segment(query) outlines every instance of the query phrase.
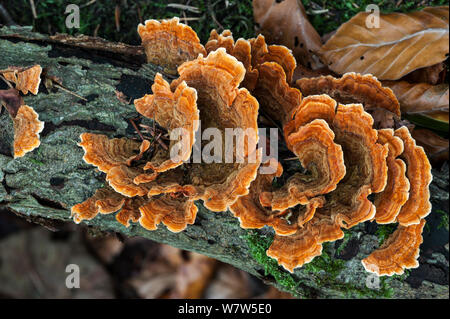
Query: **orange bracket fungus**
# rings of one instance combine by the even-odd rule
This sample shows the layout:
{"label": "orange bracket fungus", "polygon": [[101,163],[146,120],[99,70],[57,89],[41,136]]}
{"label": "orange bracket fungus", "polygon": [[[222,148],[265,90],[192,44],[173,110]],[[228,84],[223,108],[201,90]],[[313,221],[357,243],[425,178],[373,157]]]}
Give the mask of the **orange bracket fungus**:
{"label": "orange bracket fungus", "polygon": [[286,137],[288,146],[298,158],[303,167],[311,173],[307,174],[296,173],[288,179],[285,185],[268,195],[271,199],[270,207],[274,210],[283,210],[301,204],[307,204],[311,198],[328,193],[336,188],[337,183],[344,177],[346,171],[345,167],[343,154],[341,146],[334,143],[334,139],[335,135],[328,125],[327,122],[321,119],[317,119],[301,127],[296,131]]}
{"label": "orange bracket fungus", "polygon": [[116,138],[110,139],[104,135],[88,133],[84,133],[80,135],[81,142],[77,144],[82,147],[85,153],[83,159],[86,163],[94,165],[102,172],[107,173],[112,168],[123,164],[130,165],[134,160],[138,160],[150,146],[150,142],[145,139],[142,143],[126,138]]}
{"label": "orange bracket fungus", "polygon": [[392,223],[395,222],[399,213],[401,208],[409,198],[409,194],[410,184],[408,179],[405,174],[406,172],[406,165],[404,161],[397,157],[403,153],[404,149],[404,145],[401,139],[394,135],[394,131],[391,129],[378,130],[378,143],[383,144],[387,144],[389,149],[387,158],[388,174],[387,184],[383,192],[377,193],[374,198],[374,204],[376,207],[376,213],[375,218],[377,223],[382,224]]}
{"label": "orange bracket fungus", "polygon": [[367,271],[375,273],[380,276],[382,275],[386,275],[390,276],[394,274],[402,275],[405,268],[417,268],[419,265],[417,259],[419,255],[419,247],[423,240],[422,235],[423,228],[425,224],[425,220],[423,218],[420,223],[409,226],[405,226],[399,225],[397,230],[385,241],[381,247],[373,252],[366,258],[362,260],[362,264]]}
{"label": "orange bracket fungus", "polygon": [[[212,128],[219,131],[222,145],[226,138],[225,130],[236,129],[240,132],[244,132],[243,151],[238,153],[237,147],[228,154],[226,150],[220,154],[221,158],[218,162],[206,163],[187,163],[186,181],[195,189],[195,199],[202,199],[206,208],[215,211],[223,211],[236,201],[238,197],[247,194],[249,185],[255,178],[261,159],[261,151],[256,149],[256,144],[258,140],[258,128],[257,124],[258,102],[245,88],[237,89],[245,74],[245,69],[242,63],[232,56],[227,54],[224,48],[220,48],[210,53],[205,58],[201,55],[195,60],[184,63],[178,69],[180,77],[172,82],[171,87],[176,87],[184,80],[188,86],[196,88],[198,99],[197,103],[200,113],[201,127],[202,131]],[[232,154],[231,163],[225,157]],[[202,149],[207,144],[202,141]]]}
{"label": "orange bracket fungus", "polygon": [[39,121],[37,113],[30,107],[26,105],[22,105],[19,109],[16,116],[13,120],[14,126],[14,158],[20,157],[40,146],[40,142],[39,135],[42,131],[44,127],[44,122]]}
{"label": "orange bracket fungus", "polygon": [[393,127],[395,122],[400,121],[400,105],[392,90],[387,87],[383,87],[381,83],[372,75],[368,74],[363,75],[353,72],[344,74],[341,78],[335,78],[329,75],[311,78],[303,78],[296,81],[296,85],[305,96],[320,94],[327,94],[338,102],[344,104],[359,103],[363,104],[365,110],[374,117],[376,128],[384,128]]}
{"label": "orange bracket fungus", "polygon": [[[151,93],[134,101],[137,112],[167,130],[171,140],[166,148],[156,143],[158,139],[138,141],[125,138],[109,138],[103,135],[83,133],[79,144],[85,151],[83,159],[105,173],[109,185],[99,190],[89,199],[72,207],[72,216],[76,222],[91,219],[97,215],[117,212],[116,219],[127,227],[133,222],[148,230],[155,230],[161,222],[172,232],[179,232],[195,222],[198,209],[195,200],[202,200],[205,207],[214,213],[229,210],[239,221],[242,228],[259,229],[269,225],[276,235],[266,254],[290,272],[322,254],[322,243],[343,239],[344,230],[373,219],[379,224],[398,223],[398,228],[384,244],[362,261],[366,270],[381,275],[401,274],[407,268],[416,268],[425,216],[430,213],[429,186],[431,179],[431,167],[423,149],[417,145],[405,126],[393,131],[393,123],[379,121],[380,117],[400,123],[400,106],[392,90],[385,87],[371,74],[346,73],[340,79],[329,76],[301,79],[292,84],[296,61],[290,50],[281,45],[267,45],[262,35],[249,40],[241,39],[235,41],[229,29],[219,33],[213,30],[207,43],[203,46],[194,31],[176,18],[162,21],[150,20],[138,27],[148,61],[180,75],[169,84],[158,72],[155,77]],[[304,171],[283,172],[282,162],[272,157],[262,163],[262,149],[258,147],[258,112],[282,128],[287,149],[296,155]],[[230,150],[227,139],[230,131],[237,146]],[[267,175],[260,172],[269,166],[275,169]]]}
{"label": "orange bracket fungus", "polygon": [[426,217],[431,211],[431,204],[429,200],[430,196],[429,189],[429,185],[432,181],[431,166],[423,148],[419,146],[417,146],[409,131],[406,127],[401,127],[395,131],[395,136],[399,137],[404,142],[404,151],[399,157],[404,160],[407,166],[406,175],[410,184],[409,198],[402,207],[397,217],[397,221],[403,226],[407,226],[420,223],[422,219]]}
{"label": "orange bracket fungus", "polygon": [[150,199],[148,203],[140,207],[139,209],[142,215],[138,222],[146,229],[151,230],[155,230],[157,225],[161,222],[172,232],[179,232],[185,229],[187,224],[193,224],[195,221],[198,209],[195,205],[193,200],[186,200],[181,193],[175,193],[173,194],[165,194],[158,198]]}
{"label": "orange bracket fungus", "polygon": [[[159,173],[171,169],[180,165],[189,159],[195,139],[195,133],[199,126],[199,113],[196,102],[197,100],[197,93],[195,89],[187,86],[186,82],[181,82],[172,93],[169,83],[164,80],[161,74],[156,74],[152,90],[154,94],[145,96],[134,101],[137,111],[142,115],[155,121],[161,126],[168,130],[170,136],[173,130],[178,130],[177,138],[171,139],[171,145],[167,150],[161,149],[152,160],[146,163],[144,170],[150,169]],[[175,144],[179,149],[180,153],[175,161],[170,151]]]}
{"label": "orange bracket fungus", "polygon": [[145,21],[145,25],[140,24],[138,27],[138,32],[142,40],[148,62],[166,67],[168,71],[176,71],[177,67],[186,61],[195,59],[200,53],[206,56],[206,52],[194,30],[187,25],[179,23],[179,18],[175,17],[169,20],[163,20],[160,22],[156,20],[149,20]]}
{"label": "orange bracket fungus", "polygon": [[24,94],[30,92],[35,95],[38,93],[42,69],[40,65],[36,65],[27,68],[11,67],[5,70],[0,70],[0,73],[8,83],[14,83],[16,89],[5,90],[0,95],[0,99],[5,106],[13,120],[14,132],[14,158],[22,157],[27,153],[40,146],[40,142],[39,135],[42,131],[44,127],[44,122],[39,121],[39,117],[32,107],[23,104],[23,101],[18,92],[19,90]]}
{"label": "orange bracket fungus", "polygon": [[41,80],[42,67],[39,65],[34,65],[34,66],[26,68],[11,67],[6,70],[0,70],[0,72],[6,80],[15,84],[17,90],[21,91],[24,95],[30,92],[35,95],[38,93],[38,90]]}

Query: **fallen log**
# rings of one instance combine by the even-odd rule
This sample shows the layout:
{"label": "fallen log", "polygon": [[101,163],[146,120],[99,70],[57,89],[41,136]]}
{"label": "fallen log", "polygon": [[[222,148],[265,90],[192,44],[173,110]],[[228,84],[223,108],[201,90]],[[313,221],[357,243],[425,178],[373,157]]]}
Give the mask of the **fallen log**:
{"label": "fallen log", "polygon": [[[4,109],[0,114],[0,213],[12,213],[56,231],[66,223],[71,223],[70,207],[86,199],[105,184],[104,175],[82,160],[83,150],[77,145],[81,132],[101,133],[113,137],[138,137],[129,119],[139,117],[133,105],[124,101],[123,96],[131,100],[149,93],[154,76],[159,71],[167,79],[172,78],[157,66],[144,63],[143,48],[108,42],[101,39],[83,36],[75,37],[64,35],[48,36],[31,32],[31,28],[17,27],[2,27],[0,31],[0,70],[12,66],[28,66],[39,63],[44,69],[47,81],[37,96],[29,95],[24,97],[25,103],[33,107],[45,123],[40,147],[18,159],[12,158],[13,125],[8,113]],[[116,222],[114,215],[101,215],[90,221],[83,222],[79,227],[87,227],[96,232],[120,233],[126,236],[140,236],[183,249],[197,252],[233,265],[283,290],[305,298],[448,298],[448,229],[442,228],[441,218],[448,217],[448,165],[439,170],[434,170],[431,191],[433,211],[427,218],[428,223],[421,248],[420,267],[402,276],[379,278],[364,271],[361,261],[380,244],[378,236],[387,230],[383,226],[368,222],[348,230],[343,240],[324,245],[324,254],[291,274],[278,267],[276,261],[266,256],[265,251],[271,243],[273,232],[268,227],[257,231],[240,229],[239,221],[228,212],[214,213],[204,208],[201,202],[196,203],[199,209],[196,222],[181,233],[172,233],[162,225],[155,231],[147,231],[135,223],[127,228]]]}

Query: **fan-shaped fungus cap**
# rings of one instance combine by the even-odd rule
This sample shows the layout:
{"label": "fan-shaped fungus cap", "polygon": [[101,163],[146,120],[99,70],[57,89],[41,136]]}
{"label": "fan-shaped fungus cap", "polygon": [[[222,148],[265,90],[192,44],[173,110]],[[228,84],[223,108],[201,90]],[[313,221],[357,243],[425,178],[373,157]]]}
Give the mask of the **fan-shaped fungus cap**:
{"label": "fan-shaped fungus cap", "polygon": [[139,221],[143,227],[149,230],[153,230],[157,229],[157,225],[162,222],[172,232],[179,232],[185,229],[188,224],[193,224],[195,221],[198,209],[193,200],[190,199],[179,193],[173,193],[169,194],[165,194],[158,198],[151,198],[147,204],[139,208],[142,215]]}
{"label": "fan-shaped fungus cap", "polygon": [[99,214],[97,213],[108,214],[113,213],[121,209],[125,202],[125,198],[110,188],[106,187],[97,190],[93,196],[89,198],[85,201],[79,204],[74,205],[71,209],[71,216],[77,224],[84,220],[91,220]]}
{"label": "fan-shaped fungus cap", "polygon": [[141,213],[140,212],[139,207],[143,206],[148,200],[141,197],[137,197],[133,198],[126,198],[124,204],[120,210],[116,215],[116,220],[120,223],[126,227],[130,227],[130,221],[137,223],[141,217]]}
{"label": "fan-shaped fungus cap", "polygon": [[317,118],[326,120],[335,134],[334,143],[341,145],[344,155],[344,162],[346,169],[346,175],[337,185],[335,190],[326,195],[327,203],[319,211],[325,214],[332,214],[341,226],[349,228],[361,222],[371,219],[375,212],[375,208],[366,197],[370,194],[382,191],[386,185],[387,177],[387,170],[386,159],[388,148],[377,143],[377,131],[372,129],[373,119],[363,108],[361,104],[339,105],[336,111],[336,101],[327,95],[307,96],[293,113],[293,119],[284,126],[285,137],[290,135],[304,125]]}
{"label": "fan-shaped fungus cap", "polygon": [[340,227],[327,216],[316,214],[303,228],[299,228],[295,234],[288,236],[283,236],[275,235],[273,242],[267,251],[267,255],[277,260],[277,262],[287,270],[293,272],[294,268],[300,267],[313,260],[314,257],[321,255],[322,251],[322,243],[329,241],[333,241],[344,238],[344,234]]}
{"label": "fan-shaped fungus cap", "polygon": [[282,176],[282,165],[273,159],[261,165],[264,167],[274,165],[278,166],[276,172],[272,174],[259,174],[252,183],[249,190],[249,194],[238,198],[234,204],[230,206],[230,210],[235,217],[239,218],[240,222],[242,228],[248,229],[263,228],[265,225],[273,227],[276,233],[282,235],[290,235],[296,232],[298,228],[302,226],[313,217],[317,207],[323,206],[323,199],[317,198],[309,202],[305,205],[299,205],[291,209],[279,212],[273,211],[265,207],[269,205],[260,200],[260,196],[264,192],[272,190],[272,180],[276,177]]}
{"label": "fan-shaped fungus cap", "polygon": [[250,39],[249,41],[251,45],[251,52],[252,66],[257,69],[259,65],[261,65],[267,62],[272,62],[276,63],[282,67],[285,74],[285,79],[287,83],[291,83],[293,77],[294,71],[297,65],[295,58],[292,54],[291,50],[286,47],[282,45],[267,45],[265,41],[265,37],[261,34],[254,38]]}
{"label": "fan-shaped fungus cap", "polygon": [[[293,110],[292,115],[292,119],[284,125],[284,136],[287,137],[291,134],[296,131],[302,126],[316,119],[322,119],[330,125],[333,121],[335,116],[337,104],[336,101],[325,94],[321,95],[316,95],[308,96],[302,99],[301,103]],[[288,138],[285,142],[289,143]],[[292,147],[292,145],[288,145],[288,147]]]}
{"label": "fan-shaped fungus cap", "polygon": [[365,112],[361,104],[350,104],[348,105],[339,105],[337,111],[336,115],[331,126],[336,135],[335,142],[342,146],[344,154],[344,161],[346,168],[346,174],[335,190],[327,195],[327,203],[323,209],[333,215],[335,219],[342,227],[349,228],[357,224],[373,218],[375,213],[375,207],[367,198],[368,194],[382,192],[386,186],[387,178],[387,168],[386,159],[388,152],[388,147],[377,143],[378,136],[376,130],[372,129],[373,120],[371,116]]}
{"label": "fan-shaped fungus cap", "polygon": [[142,141],[142,143],[126,138],[116,138],[110,139],[105,135],[89,133],[82,133],[80,136],[81,142],[77,144],[82,147],[85,153],[83,159],[86,163],[94,165],[102,172],[107,173],[111,168],[122,165],[130,165],[133,161],[138,160],[142,157],[143,153],[147,151],[150,146],[150,142],[147,140]]}
{"label": "fan-shaped fungus cap", "polygon": [[232,153],[221,152],[221,162],[187,164],[186,185],[191,184],[196,190],[197,195],[196,199],[203,199],[206,207],[213,211],[222,211],[235,202],[238,197],[247,194],[251,181],[255,179],[262,155],[261,150],[256,148],[258,137],[257,117],[258,113],[258,102],[245,88],[237,89],[244,77],[245,70],[241,62],[232,56],[227,54],[224,48],[220,48],[210,53],[205,59],[202,55],[195,60],[184,63],[178,69],[180,77],[172,82],[171,87],[174,88],[184,81],[191,87],[196,88],[198,97],[197,104],[200,111],[200,115],[202,130],[213,128],[217,129],[221,136],[221,145],[225,135],[225,129],[234,130],[233,133],[242,133],[243,141],[243,153],[235,149]]}
{"label": "fan-shaped fungus cap", "polygon": [[335,114],[336,103],[333,99],[326,95],[306,97],[293,113],[293,119],[285,125],[285,135],[287,136],[306,123],[316,118],[321,118],[327,121],[335,135],[334,142],[342,146],[346,171],[346,175],[338,184],[335,190],[327,194],[327,203],[319,211],[325,214],[332,214],[341,226],[349,228],[359,223],[374,218],[375,208],[366,197],[370,194],[382,191],[386,185],[387,177],[387,170],[386,159],[388,148],[377,143],[377,131],[372,129],[373,119],[363,108],[361,104],[339,105]]}
{"label": "fan-shaped fungus cap", "polygon": [[395,131],[395,136],[401,138],[404,144],[404,151],[399,157],[404,160],[407,166],[406,175],[410,184],[409,197],[405,204],[402,207],[397,217],[397,219],[400,225],[407,226],[417,224],[431,212],[429,185],[432,181],[431,166],[423,148],[421,146],[417,146],[415,141],[412,137],[407,127],[403,126]]}
{"label": "fan-shaped fungus cap", "polygon": [[219,35],[216,30],[213,29],[210,34],[210,37],[208,41],[205,45],[205,48],[208,54],[209,53],[218,49],[219,48],[225,48],[226,52],[236,58],[241,62],[242,62],[246,70],[245,77],[241,84],[241,86],[246,88],[251,91],[253,90],[256,84],[257,79],[258,75],[258,71],[252,67],[251,50],[251,46],[249,41],[244,39],[240,38],[235,42],[233,38],[232,34],[230,30],[225,30]]}
{"label": "fan-shaped fungus cap", "polygon": [[188,26],[179,22],[179,18],[175,17],[169,20],[163,20],[160,22],[156,20],[146,20],[145,25],[139,24],[138,28],[138,32],[142,40],[148,62],[166,67],[170,71],[176,71],[176,68],[184,62],[195,59],[200,54],[206,55],[205,50],[194,30]]}
{"label": "fan-shaped fungus cap", "polygon": [[148,194],[149,188],[144,184],[136,184],[134,181],[136,177],[140,176],[143,172],[142,167],[138,168],[134,167],[129,167],[125,165],[118,165],[120,166],[115,166],[108,170],[106,177],[106,180],[113,189],[117,192],[127,197],[144,196]]}
{"label": "fan-shaped fungus cap", "polygon": [[38,93],[38,89],[41,81],[40,76],[42,72],[42,67],[39,65],[35,65],[28,68],[11,67],[6,70],[0,71],[6,80],[15,83],[16,89],[21,91],[24,95],[30,92],[35,95]]}
{"label": "fan-shaped fungus cap", "polygon": [[395,222],[401,208],[409,198],[409,182],[405,174],[406,172],[406,163],[397,157],[403,153],[404,149],[402,140],[394,135],[394,131],[391,129],[383,129],[378,131],[378,143],[383,145],[387,144],[389,149],[387,159],[388,175],[386,187],[383,192],[375,194],[374,199],[374,204],[376,208],[376,213],[375,218],[377,223],[382,224],[392,223]]}
{"label": "fan-shaped fungus cap", "polygon": [[290,87],[285,78],[285,74],[282,67],[278,63],[272,62],[266,62],[258,66],[259,75],[257,84],[252,93],[258,100],[261,109],[269,116],[273,119],[280,122],[284,125],[292,116],[292,112],[297,108],[301,101],[302,95],[298,89]]}
{"label": "fan-shaped fungus cap", "polygon": [[299,204],[306,205],[310,199],[316,196],[325,194],[335,189],[337,184],[345,175],[344,157],[341,146],[334,143],[334,139],[335,135],[328,125],[327,122],[321,119],[317,119],[301,127],[295,132],[286,137],[287,143],[291,149],[298,157],[303,167],[311,173],[309,174],[294,173],[281,188],[269,194],[265,194],[270,200],[270,205],[273,210],[284,210]]}
{"label": "fan-shaped fungus cap", "polygon": [[400,105],[395,95],[391,89],[383,86],[374,76],[370,74],[362,75],[358,73],[351,72],[345,74],[339,78],[335,78],[331,75],[312,78],[303,78],[296,81],[296,84],[304,96],[323,94],[327,94],[338,102],[344,104],[359,103],[363,104],[365,111],[372,111],[380,108],[391,112],[400,118]]}
{"label": "fan-shaped fungus cap", "polygon": [[23,157],[27,153],[37,148],[40,144],[39,134],[41,133],[44,127],[44,122],[39,121],[37,113],[30,107],[26,105],[21,105],[16,115],[13,119],[14,133],[14,158]]}
{"label": "fan-shaped fungus cap", "polygon": [[[145,165],[144,170],[151,169],[156,172],[162,172],[176,167],[189,159],[195,139],[195,133],[199,126],[199,112],[197,106],[197,95],[196,90],[187,86],[186,82],[181,82],[171,91],[169,83],[164,80],[161,74],[157,73],[154,80],[152,87],[153,94],[147,95],[139,99],[133,100],[137,111],[144,116],[152,119],[167,130],[171,138],[170,147],[166,150],[161,150]],[[177,156],[171,156],[174,146],[178,152]]]}
{"label": "fan-shaped fungus cap", "polygon": [[416,268],[420,265],[417,260],[420,251],[419,246],[423,242],[422,233],[426,221],[423,219],[417,224],[406,226],[399,225],[396,231],[383,243],[381,247],[373,252],[366,258],[361,261],[365,269],[370,272],[375,273],[380,276],[385,275],[391,276],[394,274],[402,275],[404,273],[404,269]]}

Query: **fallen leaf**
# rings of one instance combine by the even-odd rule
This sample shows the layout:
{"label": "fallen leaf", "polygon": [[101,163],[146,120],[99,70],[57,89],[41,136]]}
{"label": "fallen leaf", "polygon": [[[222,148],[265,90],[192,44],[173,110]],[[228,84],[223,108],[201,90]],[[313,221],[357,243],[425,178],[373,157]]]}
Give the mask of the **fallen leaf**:
{"label": "fallen leaf", "polygon": [[[53,240],[53,233],[42,228],[33,229],[19,232],[0,241],[0,257],[2,261],[0,269],[0,294],[8,295],[14,298],[37,298],[41,299],[66,298],[98,299],[103,298],[114,298],[114,292],[110,277],[106,271],[89,253],[85,247],[80,233],[72,233],[68,239]],[[79,289],[70,289],[65,284],[68,277],[67,266],[72,264],[79,266],[80,284]]]}
{"label": "fallen leaf", "polygon": [[444,162],[449,160],[449,140],[442,137],[438,135],[427,129],[415,129],[412,131],[412,135],[418,145],[422,146],[427,154],[428,157],[432,163],[436,167],[440,167]]}
{"label": "fallen leaf", "polygon": [[399,101],[402,113],[412,114],[425,113],[430,113],[438,111],[444,111],[448,113],[449,109],[449,84],[432,85],[425,83],[412,84],[405,81],[383,81],[383,85],[391,88]]}
{"label": "fallen leaf", "polygon": [[342,25],[337,31],[323,46],[320,51],[323,60],[327,63],[329,68],[340,74],[353,71],[363,74],[371,73],[381,80],[396,80],[417,69],[433,65],[442,62],[447,58],[449,50],[449,6],[429,7],[419,11],[408,13],[379,14],[379,27],[368,28],[366,24],[371,18],[367,12],[361,12]]}
{"label": "fallen leaf", "polygon": [[202,297],[205,289],[209,283],[217,264],[216,260],[206,256],[191,252],[189,255],[189,261],[180,266],[177,271],[176,278],[176,284],[169,298],[186,299],[197,299]]}
{"label": "fallen leaf", "polygon": [[19,109],[21,105],[24,105],[23,99],[20,95],[18,90],[17,90],[13,88],[12,89],[4,90],[0,90],[0,110],[2,105],[7,109],[12,118],[15,118]]}
{"label": "fallen leaf", "polygon": [[434,85],[442,83],[445,78],[446,66],[444,62],[443,62],[427,67],[418,69],[406,75],[405,77],[401,78],[401,80],[406,81],[412,83],[426,83]]}
{"label": "fallen leaf", "polygon": [[315,69],[319,68],[323,66],[319,61],[318,57],[312,54],[320,49],[322,44],[320,36],[308,20],[302,3],[298,0],[286,0],[282,1],[272,0],[253,0],[254,19],[259,26],[260,31],[265,37],[267,43],[274,44],[283,45],[292,50],[298,64]]}
{"label": "fallen leaf", "polygon": [[205,298],[210,299],[228,299],[232,298],[234,299],[249,298],[253,296],[251,289],[251,285],[250,278],[248,274],[229,265],[222,264],[220,268],[217,270],[216,274],[209,285],[205,292]]}
{"label": "fallen leaf", "polygon": [[21,91],[24,95],[30,92],[35,95],[37,94],[41,80],[42,67],[39,65],[35,65],[33,66],[24,68],[20,67],[10,67],[5,70],[0,70],[0,72],[7,81],[15,84],[16,89]]}

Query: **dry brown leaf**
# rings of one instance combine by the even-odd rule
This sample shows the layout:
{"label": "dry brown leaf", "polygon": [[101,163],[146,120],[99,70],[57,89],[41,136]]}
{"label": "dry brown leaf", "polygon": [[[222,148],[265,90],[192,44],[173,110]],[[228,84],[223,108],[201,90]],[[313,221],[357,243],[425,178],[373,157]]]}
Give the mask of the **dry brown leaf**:
{"label": "dry brown leaf", "polygon": [[411,134],[416,141],[417,144],[423,147],[428,157],[432,163],[434,167],[439,167],[445,161],[449,161],[449,140],[442,137],[438,135],[427,129],[414,129]]}
{"label": "dry brown leaf", "polygon": [[12,89],[4,90],[0,90],[0,111],[3,104],[13,119],[14,118],[15,118],[20,107],[20,106],[24,105],[23,99],[20,95],[18,90],[11,88]]}
{"label": "dry brown leaf", "polygon": [[371,73],[381,80],[396,80],[415,70],[439,63],[446,59],[449,51],[449,6],[429,7],[417,12],[381,14],[379,18],[379,28],[370,28],[366,26],[370,13],[364,12],[359,13],[350,20],[342,25],[332,37],[325,43],[320,52],[323,59],[333,71],[342,74],[353,71],[363,74]]}
{"label": "dry brown leaf", "polygon": [[292,50],[298,64],[304,65],[314,69],[318,68],[322,66],[317,57],[311,53],[316,52],[320,49],[322,44],[320,36],[307,19],[306,12],[300,0],[286,0],[282,1],[270,0],[253,0],[254,17],[257,24],[259,24],[260,32],[265,36],[267,43],[274,44],[283,45]]}
{"label": "dry brown leaf", "polygon": [[217,262],[216,260],[206,256],[191,252],[189,255],[189,261],[180,266],[177,270],[174,289],[170,295],[171,298],[186,299],[196,299],[201,298],[214,272]]}
{"label": "dry brown leaf", "polygon": [[401,79],[402,80],[412,83],[426,83],[434,85],[439,84],[444,82],[446,70],[446,66],[444,62],[443,62],[427,67],[418,69],[410,73]]}
{"label": "dry brown leaf", "polygon": [[206,289],[203,297],[206,299],[228,299],[232,298],[235,299],[250,298],[253,296],[252,291],[252,283],[249,274],[230,265],[226,264],[220,264],[213,278]]}
{"label": "dry brown leaf", "polygon": [[400,103],[402,113],[412,114],[423,113],[429,113],[437,111],[443,111],[448,113],[449,107],[449,84],[432,85],[425,83],[412,84],[405,81],[384,81],[383,85],[387,86],[392,89],[397,98]]}

